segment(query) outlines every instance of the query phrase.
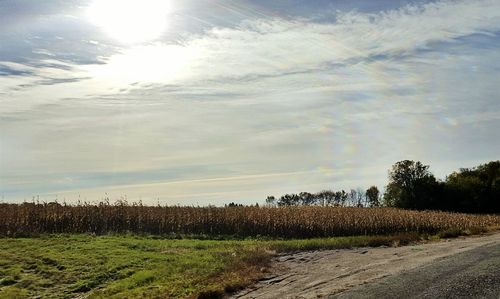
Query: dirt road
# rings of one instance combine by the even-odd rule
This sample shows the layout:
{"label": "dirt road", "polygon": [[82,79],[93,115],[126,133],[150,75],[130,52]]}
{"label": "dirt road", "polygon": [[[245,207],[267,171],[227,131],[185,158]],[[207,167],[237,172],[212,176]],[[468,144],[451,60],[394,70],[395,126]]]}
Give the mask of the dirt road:
{"label": "dirt road", "polygon": [[359,286],[347,291],[328,297],[332,299],[342,299],[384,298],[388,299],[405,298],[463,298],[500,299],[500,243],[492,245],[486,245],[464,252],[439,259],[420,267],[378,280],[373,283]]}
{"label": "dirt road", "polygon": [[353,298],[361,296],[357,287],[372,282],[377,282],[384,278],[389,279],[399,273],[412,270],[435,263],[444,258],[483,247],[497,248],[500,243],[500,233],[483,236],[453,239],[403,247],[377,248],[362,248],[351,250],[335,250],[308,252],[280,256],[276,258],[276,273],[267,277],[255,285],[235,295],[234,298],[312,298],[331,297],[336,294],[350,298],[348,290],[352,289]]}

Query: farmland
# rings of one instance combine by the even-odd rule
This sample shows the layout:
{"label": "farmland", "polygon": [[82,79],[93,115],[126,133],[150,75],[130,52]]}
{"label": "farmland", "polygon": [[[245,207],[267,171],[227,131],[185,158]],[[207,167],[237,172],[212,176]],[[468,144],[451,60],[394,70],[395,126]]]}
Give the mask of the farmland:
{"label": "farmland", "polygon": [[161,207],[119,202],[115,204],[110,203],[71,205],[48,203],[0,204],[0,298],[24,298],[28,297],[59,298],[87,297],[92,298],[178,298],[202,296],[216,297],[239,289],[259,279],[268,271],[270,259],[276,253],[293,251],[405,244],[422,240],[477,233],[500,225],[500,217],[493,215],[472,215],[426,211],[413,211],[388,208],[351,208],[311,206],[279,207]]}
{"label": "farmland", "polygon": [[181,235],[249,237],[263,236],[275,238],[305,238],[362,235],[384,235],[404,232],[433,233],[450,229],[470,229],[500,224],[500,217],[492,215],[474,215],[426,211],[414,211],[389,208],[364,208],[308,206],[274,207],[243,206],[233,207],[211,207],[145,206],[138,204],[129,205],[123,202],[112,204],[107,203],[78,205],[74,206],[49,203],[0,204],[0,236],[30,236],[47,233],[90,233],[98,235],[112,233],[130,233],[169,236]]}

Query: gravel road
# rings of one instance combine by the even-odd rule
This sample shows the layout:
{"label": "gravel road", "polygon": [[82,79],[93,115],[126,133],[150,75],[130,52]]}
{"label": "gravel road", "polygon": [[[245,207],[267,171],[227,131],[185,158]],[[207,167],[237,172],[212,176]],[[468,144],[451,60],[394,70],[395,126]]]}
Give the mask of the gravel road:
{"label": "gravel road", "polygon": [[484,246],[437,260],[430,264],[394,275],[367,285],[363,285],[342,293],[330,297],[331,299],[338,298],[487,298],[496,299],[500,298],[500,244]]}
{"label": "gravel road", "polygon": [[369,248],[307,252],[279,256],[275,260],[274,272],[255,285],[233,296],[233,298],[424,298],[493,298],[500,299],[500,233],[488,235],[445,240],[401,247]]}

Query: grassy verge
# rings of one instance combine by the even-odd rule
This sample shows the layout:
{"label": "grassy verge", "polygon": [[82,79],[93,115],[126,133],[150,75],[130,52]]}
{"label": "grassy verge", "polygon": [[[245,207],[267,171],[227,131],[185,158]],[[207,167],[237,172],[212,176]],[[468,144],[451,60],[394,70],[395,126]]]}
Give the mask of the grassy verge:
{"label": "grassy verge", "polygon": [[[170,297],[174,298],[195,297],[215,298],[226,292],[233,292],[255,281],[266,272],[272,255],[276,252],[286,252],[307,250],[349,248],[367,246],[384,246],[402,245],[432,237],[413,233],[406,233],[393,236],[362,236],[292,240],[234,240],[160,239],[152,237],[130,236],[54,235],[35,238],[0,238],[0,298],[24,298],[28,297],[51,298],[73,298],[77,297],[94,298],[145,298]],[[448,231],[431,238],[448,237],[478,232]]]}

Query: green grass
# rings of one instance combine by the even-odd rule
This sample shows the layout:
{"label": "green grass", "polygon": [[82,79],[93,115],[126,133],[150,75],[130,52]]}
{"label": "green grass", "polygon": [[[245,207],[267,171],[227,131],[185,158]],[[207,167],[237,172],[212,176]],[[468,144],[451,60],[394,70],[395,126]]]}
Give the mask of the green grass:
{"label": "green grass", "polygon": [[404,244],[421,239],[418,234],[404,234],[396,236],[364,236],[295,240],[222,240],[172,239],[127,235],[120,236],[62,235],[43,236],[36,238],[0,238],[0,298],[24,298],[28,297],[49,298],[176,298],[195,297],[200,294],[218,296],[224,292],[237,290],[251,283],[263,275],[273,253],[307,250],[344,248]]}
{"label": "green grass", "polygon": [[226,276],[225,272],[247,266],[245,262],[251,262],[247,257],[258,251],[257,241],[164,240],[144,237],[124,236],[110,236],[71,235],[67,236],[50,236],[38,238],[0,238],[0,298],[22,298],[27,295],[48,298],[73,298],[80,294],[90,293],[92,298],[97,298],[150,297],[160,295],[168,297],[185,297],[206,289],[217,288],[216,278]]}

